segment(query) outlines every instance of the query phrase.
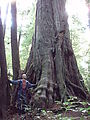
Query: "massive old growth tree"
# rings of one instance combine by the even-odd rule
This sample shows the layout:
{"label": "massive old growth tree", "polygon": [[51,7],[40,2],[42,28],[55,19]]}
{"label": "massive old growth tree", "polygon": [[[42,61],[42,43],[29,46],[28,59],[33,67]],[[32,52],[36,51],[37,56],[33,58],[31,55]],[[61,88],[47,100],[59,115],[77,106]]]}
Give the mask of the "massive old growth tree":
{"label": "massive old growth tree", "polygon": [[83,99],[86,99],[87,95],[83,80],[78,68],[75,56],[73,51],[71,42],[70,41],[69,29],[67,21],[68,17],[66,12],[65,9],[65,4],[66,0],[37,0],[36,15],[35,33],[33,37],[32,44],[32,46],[26,67],[25,71],[27,74],[29,80],[34,83],[34,82],[38,83],[36,90],[35,96],[34,98],[36,102],[37,103],[42,106],[46,104],[43,103],[53,103],[54,100],[61,100],[62,102],[66,100],[69,96],[76,96]]}

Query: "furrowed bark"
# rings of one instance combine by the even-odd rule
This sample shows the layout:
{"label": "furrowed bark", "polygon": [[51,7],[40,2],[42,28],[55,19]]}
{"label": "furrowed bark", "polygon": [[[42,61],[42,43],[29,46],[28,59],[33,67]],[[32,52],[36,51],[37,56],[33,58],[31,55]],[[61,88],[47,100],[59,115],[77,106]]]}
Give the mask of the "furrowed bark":
{"label": "furrowed bark", "polygon": [[36,15],[35,34],[32,40],[32,48],[28,60],[25,71],[27,74],[28,78],[31,82],[38,83],[38,85],[35,92],[35,96],[34,99],[38,105],[44,107],[46,102],[46,104],[51,104],[56,100],[66,101],[69,96],[76,96],[80,98],[86,99],[86,89],[79,71],[74,53],[72,47],[72,45],[70,41],[69,28],[67,21],[68,16],[67,15],[65,9],[65,4],[66,0],[38,0],[37,3]]}

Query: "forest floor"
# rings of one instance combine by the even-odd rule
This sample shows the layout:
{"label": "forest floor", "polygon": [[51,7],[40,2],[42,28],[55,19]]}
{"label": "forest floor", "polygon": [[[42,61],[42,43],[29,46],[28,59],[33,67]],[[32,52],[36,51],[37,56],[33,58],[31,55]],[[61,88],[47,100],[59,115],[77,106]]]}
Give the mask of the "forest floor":
{"label": "forest floor", "polygon": [[90,103],[79,100],[75,97],[70,97],[72,98],[68,99],[68,101],[63,103],[63,104],[59,101],[55,101],[55,102],[50,108],[46,109],[37,108],[31,109],[30,107],[26,109],[29,111],[27,112],[24,114],[23,113],[20,117],[17,113],[11,114],[12,112],[11,108],[8,112],[9,112],[7,120],[90,120]]}

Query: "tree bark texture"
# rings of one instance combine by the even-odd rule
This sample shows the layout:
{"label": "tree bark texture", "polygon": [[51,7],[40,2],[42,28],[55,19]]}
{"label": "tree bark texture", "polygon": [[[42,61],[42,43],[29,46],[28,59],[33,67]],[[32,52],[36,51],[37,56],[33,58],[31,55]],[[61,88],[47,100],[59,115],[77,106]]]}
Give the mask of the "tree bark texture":
{"label": "tree bark texture", "polygon": [[11,6],[11,12],[12,20],[11,33],[11,41],[12,55],[12,59],[13,73],[13,79],[18,79],[20,67],[19,54],[19,50],[17,42],[17,19],[16,15],[17,17],[16,5],[16,1],[12,1]]}
{"label": "tree bark texture", "polygon": [[29,80],[34,83],[34,82],[38,83],[38,85],[36,89],[35,100],[38,101],[39,106],[44,106],[44,102],[49,104],[53,103],[53,101],[57,100],[66,101],[67,97],[70,96],[76,96],[80,98],[86,99],[86,94],[84,84],[82,78],[78,69],[77,63],[75,57],[70,40],[69,29],[67,21],[68,17],[66,12],[65,9],[65,4],[66,0],[37,0],[36,16],[35,33],[32,40],[32,46],[29,58],[26,67],[25,71],[27,74]]}
{"label": "tree bark texture", "polygon": [[9,93],[8,88],[8,83],[7,70],[6,59],[5,50],[4,39],[3,28],[1,18],[1,10],[0,13],[0,120],[5,120],[6,118],[6,113],[8,105],[8,94],[9,96],[8,91]]}

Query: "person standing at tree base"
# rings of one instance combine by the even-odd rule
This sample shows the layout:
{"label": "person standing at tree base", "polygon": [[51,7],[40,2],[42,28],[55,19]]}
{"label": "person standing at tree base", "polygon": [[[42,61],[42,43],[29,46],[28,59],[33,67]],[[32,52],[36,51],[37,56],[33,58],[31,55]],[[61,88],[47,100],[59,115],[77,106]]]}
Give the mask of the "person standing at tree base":
{"label": "person standing at tree base", "polygon": [[26,74],[22,74],[22,79],[18,80],[9,80],[10,83],[14,85],[18,85],[19,87],[18,86],[17,97],[17,106],[19,115],[23,112],[25,112],[25,108],[27,105],[27,99],[26,92],[28,88],[36,87],[36,84],[32,84],[28,81],[25,79],[27,78]]}

